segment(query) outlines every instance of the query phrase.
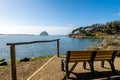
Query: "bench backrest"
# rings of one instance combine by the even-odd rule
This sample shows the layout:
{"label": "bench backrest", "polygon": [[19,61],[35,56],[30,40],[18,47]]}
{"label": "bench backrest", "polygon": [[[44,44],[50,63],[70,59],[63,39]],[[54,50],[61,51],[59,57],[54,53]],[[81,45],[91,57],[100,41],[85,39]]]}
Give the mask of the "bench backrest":
{"label": "bench backrest", "polygon": [[66,61],[69,62],[78,62],[91,61],[96,61],[107,60],[111,60],[109,59],[114,60],[116,51],[67,51]]}
{"label": "bench backrest", "polygon": [[90,61],[91,60],[91,56],[93,52],[94,51],[69,51],[68,50],[67,55],[66,57],[68,62],[77,62],[86,61]]}
{"label": "bench backrest", "polygon": [[105,60],[109,60],[114,58],[115,56],[116,51],[110,50],[108,51],[96,51],[96,54],[94,60],[96,61]]}

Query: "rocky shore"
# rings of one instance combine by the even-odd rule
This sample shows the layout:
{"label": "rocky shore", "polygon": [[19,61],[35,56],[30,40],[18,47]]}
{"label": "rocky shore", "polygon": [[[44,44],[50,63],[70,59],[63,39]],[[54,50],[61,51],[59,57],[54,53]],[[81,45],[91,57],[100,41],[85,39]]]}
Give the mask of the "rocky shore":
{"label": "rocky shore", "polygon": [[71,38],[87,38],[88,36],[76,34],[73,34],[68,36]]}
{"label": "rocky shore", "polygon": [[[96,46],[92,46],[87,49],[88,50],[120,50],[120,36],[119,36],[113,35],[115,36],[111,36],[104,38],[104,39],[101,45]],[[118,55],[120,56],[120,52]]]}

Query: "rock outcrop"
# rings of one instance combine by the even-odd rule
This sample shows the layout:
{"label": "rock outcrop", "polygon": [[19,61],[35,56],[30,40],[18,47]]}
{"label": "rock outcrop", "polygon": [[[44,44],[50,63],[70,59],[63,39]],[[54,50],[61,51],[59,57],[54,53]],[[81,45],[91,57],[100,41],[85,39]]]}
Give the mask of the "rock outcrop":
{"label": "rock outcrop", "polygon": [[48,36],[49,34],[45,31],[44,31],[40,33],[40,36]]}

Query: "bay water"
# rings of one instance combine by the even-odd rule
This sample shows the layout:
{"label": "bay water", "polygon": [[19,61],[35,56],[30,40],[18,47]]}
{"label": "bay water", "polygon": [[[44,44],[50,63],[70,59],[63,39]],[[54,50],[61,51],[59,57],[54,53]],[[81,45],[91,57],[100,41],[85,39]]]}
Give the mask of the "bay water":
{"label": "bay water", "polygon": [[[76,38],[70,38],[67,36],[46,36],[32,35],[34,36],[26,35],[0,35],[0,58],[5,58],[8,62],[10,59],[10,46],[5,45],[8,43],[23,42],[38,41],[43,40],[47,40],[60,39],[60,54],[64,54],[67,52],[65,51],[72,50],[84,50],[89,47],[94,45],[98,45],[101,44],[101,43],[103,39],[95,38],[84,38],[80,39]],[[15,46],[16,52],[16,59],[19,60],[25,57],[29,57],[29,58],[33,57],[42,56],[53,55],[57,54],[56,42],[48,42],[44,43],[39,43],[31,44],[19,45]]]}

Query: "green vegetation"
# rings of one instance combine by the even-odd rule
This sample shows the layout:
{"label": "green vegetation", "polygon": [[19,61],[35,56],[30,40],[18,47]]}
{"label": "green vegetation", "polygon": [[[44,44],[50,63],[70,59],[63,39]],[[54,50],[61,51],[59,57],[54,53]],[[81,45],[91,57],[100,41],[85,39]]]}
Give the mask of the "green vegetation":
{"label": "green vegetation", "polygon": [[42,59],[49,58],[53,57],[53,55],[49,55],[47,56],[40,56],[31,58],[30,61],[32,61]]}
{"label": "green vegetation", "polygon": [[0,58],[0,62],[4,61],[5,59],[4,58]]}
{"label": "green vegetation", "polygon": [[95,37],[101,36],[105,36],[109,35],[120,34],[120,21],[110,21],[112,22],[108,22],[105,24],[94,24],[90,26],[86,26],[80,27],[76,29],[75,29],[71,32],[72,33],[68,35],[71,37],[75,37],[78,36],[82,37],[81,36],[85,37],[83,36],[97,36]]}
{"label": "green vegetation", "polygon": [[[11,61],[9,61],[8,60],[7,65],[1,65],[0,68],[10,67],[11,65]],[[16,60],[16,64],[19,64],[21,62],[18,60]]]}
{"label": "green vegetation", "polygon": [[[32,58],[31,57],[29,61],[41,60],[40,59],[50,58],[53,57],[53,55],[48,55],[48,56],[39,56],[39,57],[32,57]],[[11,66],[11,61],[9,61],[7,62],[7,65],[2,65],[2,66],[0,66],[0,68],[10,67]],[[16,60],[16,64],[18,64],[21,63],[21,61],[20,60]],[[4,58],[2,58],[0,60],[3,60]],[[24,59],[24,58],[23,58]],[[22,62],[23,62],[23,61]]]}

